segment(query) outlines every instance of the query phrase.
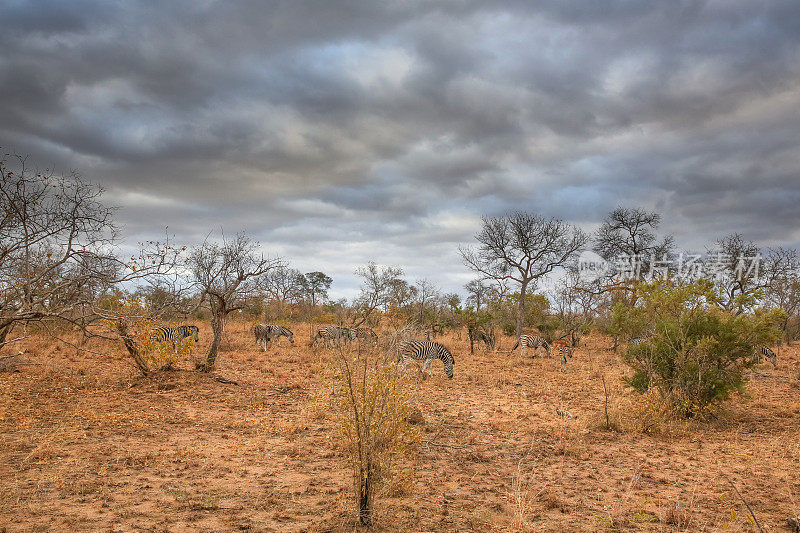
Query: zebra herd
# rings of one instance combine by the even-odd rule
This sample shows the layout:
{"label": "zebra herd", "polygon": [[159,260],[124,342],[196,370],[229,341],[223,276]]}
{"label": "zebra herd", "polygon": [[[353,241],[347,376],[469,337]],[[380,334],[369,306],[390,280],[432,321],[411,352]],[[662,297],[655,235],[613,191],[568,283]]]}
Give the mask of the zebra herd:
{"label": "zebra herd", "polygon": [[[423,362],[421,372],[423,376],[434,360],[438,359],[443,362],[445,373],[449,379],[453,377],[454,356],[444,345],[430,340],[410,340],[399,343],[397,362],[403,369],[408,359]],[[339,346],[358,340],[377,345],[379,336],[371,329],[366,327],[350,328],[339,326],[325,326],[318,329],[312,341],[312,345],[322,342],[326,348]],[[567,358],[573,356],[573,347],[563,340],[557,340],[549,343],[540,335],[522,334],[512,348],[504,353],[511,353],[519,347],[524,358],[526,348],[532,348],[536,357],[540,348],[544,349],[549,357],[554,349],[561,364],[562,371],[566,372]],[[191,337],[195,342],[199,342],[199,328],[194,325],[182,325],[175,327],[157,327],[152,329],[149,336],[150,342],[172,343],[173,349],[178,341]],[[266,352],[268,343],[274,340],[280,345],[280,337],[287,337],[290,343],[294,345],[294,336],[292,331],[282,326],[271,324],[257,324],[252,330],[256,343]],[[777,368],[777,354],[767,346],[758,346],[753,355],[767,361]],[[650,341],[651,335],[630,338],[629,345],[634,346]]]}
{"label": "zebra herd", "polygon": [[540,348],[544,348],[548,356],[551,356],[551,351],[554,347],[561,363],[562,372],[566,372],[567,358],[571,358],[573,354],[573,348],[567,341],[561,340],[553,341],[552,345],[547,342],[543,337],[536,335],[523,334],[519,338],[514,346],[506,353],[510,353],[520,346],[521,354],[524,358],[526,348],[534,348],[534,357],[538,355]]}

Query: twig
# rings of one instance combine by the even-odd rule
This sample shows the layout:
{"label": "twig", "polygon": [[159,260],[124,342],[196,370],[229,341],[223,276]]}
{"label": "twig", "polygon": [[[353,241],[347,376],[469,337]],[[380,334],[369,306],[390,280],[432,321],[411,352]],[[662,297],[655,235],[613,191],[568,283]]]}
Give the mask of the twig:
{"label": "twig", "polygon": [[469,447],[471,445],[460,445],[444,444],[427,441],[425,441],[426,446],[433,446],[446,448],[459,449],[464,449]]}
{"label": "twig", "polygon": [[0,348],[1,348],[8,344],[22,340],[23,340],[30,337],[30,335],[26,335],[26,336],[16,338],[8,341],[4,341],[3,343],[0,343]]}
{"label": "twig", "polygon": [[758,378],[766,378],[784,381],[793,381],[792,378],[786,376],[776,375],[767,374],[758,372],[752,372],[751,375]]}
{"label": "twig", "polygon": [[728,476],[723,473],[721,474],[729,483],[734,489],[736,493],[744,504],[750,513],[756,525],[761,533],[763,533],[763,529],[760,525],[752,509],[739,491],[738,489]]}
{"label": "twig", "polygon": [[238,385],[240,384],[236,381],[232,380],[219,376],[214,375],[214,379],[215,381],[226,384]]}
{"label": "twig", "polygon": [[601,376],[604,389],[604,404],[606,424],[606,428],[610,430],[610,425],[608,411],[608,393],[605,379],[604,375]]}

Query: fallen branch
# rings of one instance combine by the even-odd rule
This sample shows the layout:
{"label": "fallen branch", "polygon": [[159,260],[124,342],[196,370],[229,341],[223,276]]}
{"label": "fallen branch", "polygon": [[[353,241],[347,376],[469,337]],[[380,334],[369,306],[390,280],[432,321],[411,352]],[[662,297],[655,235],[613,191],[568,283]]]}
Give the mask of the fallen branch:
{"label": "fallen branch", "polygon": [[425,445],[428,446],[432,446],[445,448],[458,449],[464,449],[469,447],[472,445],[457,445],[437,443],[428,441],[425,441]]}
{"label": "fallen branch", "polygon": [[787,376],[767,374],[758,372],[751,372],[751,376],[759,378],[766,378],[784,381],[793,381],[793,379]]}
{"label": "fallen branch", "polygon": [[723,473],[721,474],[729,483],[734,489],[736,493],[744,504],[750,513],[753,519],[755,524],[758,528],[761,533],[763,533],[763,529],[760,525],[751,507],[743,497],[735,485],[728,477],[728,476]]}
{"label": "fallen branch", "polygon": [[238,385],[240,384],[236,381],[232,380],[219,376],[214,376],[214,380],[221,383],[234,385]]}
{"label": "fallen branch", "polygon": [[0,349],[8,344],[29,338],[31,336],[29,335],[21,337],[20,337],[7,341],[0,343]]}

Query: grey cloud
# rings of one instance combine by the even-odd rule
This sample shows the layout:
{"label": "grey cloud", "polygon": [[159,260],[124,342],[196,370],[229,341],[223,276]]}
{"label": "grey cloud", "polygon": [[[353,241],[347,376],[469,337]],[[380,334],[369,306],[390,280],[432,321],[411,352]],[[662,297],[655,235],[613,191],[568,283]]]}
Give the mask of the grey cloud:
{"label": "grey cloud", "polygon": [[675,232],[682,246],[698,248],[728,231],[739,230],[765,244],[800,244],[800,181],[797,177],[800,130],[800,7],[794,1],[566,2],[331,2],[54,2],[20,3],[0,0],[0,146],[32,155],[40,165],[79,171],[109,188],[109,200],[124,207],[120,215],[130,241],[161,233],[166,225],[186,242],[196,242],[213,229],[247,230],[300,265],[350,276],[340,286],[354,288],[353,266],[370,259],[401,264],[409,271],[457,289],[466,274],[455,252],[457,243],[471,240],[481,215],[526,208],[592,228],[615,205],[640,205],[664,211],[666,229]]}

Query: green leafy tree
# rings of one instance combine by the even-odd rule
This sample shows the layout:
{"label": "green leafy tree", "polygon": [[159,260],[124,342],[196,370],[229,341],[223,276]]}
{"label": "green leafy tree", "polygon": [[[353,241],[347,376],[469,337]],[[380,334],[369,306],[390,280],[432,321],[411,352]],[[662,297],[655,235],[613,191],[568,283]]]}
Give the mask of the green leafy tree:
{"label": "green leafy tree", "polygon": [[757,309],[750,313],[733,314],[725,309],[712,282],[702,279],[694,283],[679,283],[660,281],[640,285],[639,290],[640,300],[636,306],[616,305],[612,320],[626,331],[641,331],[642,324],[648,324],[652,333],[643,343],[629,346],[622,358],[635,372],[626,380],[636,391],[645,392],[655,387],[664,399],[679,413],[687,418],[708,415],[714,406],[728,399],[732,393],[743,390],[747,381],[747,371],[759,363],[760,357],[755,348],[762,345],[770,345],[777,339],[778,331],[777,326],[783,322],[785,313],[779,309]]}
{"label": "green leafy tree", "polygon": [[302,290],[310,301],[312,306],[315,306],[328,300],[328,292],[333,282],[332,278],[323,273],[318,271],[313,271],[297,277]]}

